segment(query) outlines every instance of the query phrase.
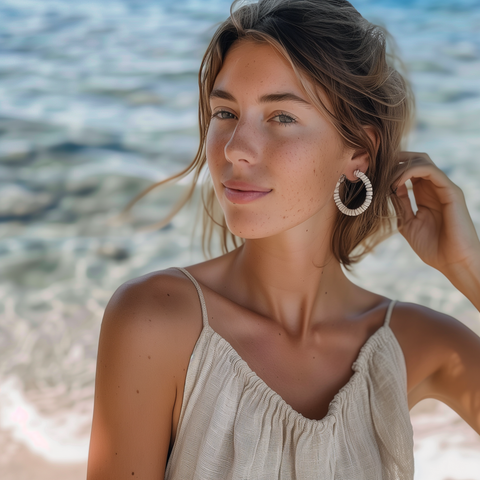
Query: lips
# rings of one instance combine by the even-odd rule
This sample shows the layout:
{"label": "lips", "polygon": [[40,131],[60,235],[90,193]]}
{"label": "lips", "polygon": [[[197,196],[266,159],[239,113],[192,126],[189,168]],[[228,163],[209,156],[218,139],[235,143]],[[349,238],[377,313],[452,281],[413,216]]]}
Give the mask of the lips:
{"label": "lips", "polygon": [[237,190],[226,187],[225,190],[225,196],[231,203],[236,204],[245,204],[261,198],[269,194],[271,192],[247,191]]}
{"label": "lips", "polygon": [[225,196],[232,204],[245,204],[261,198],[269,194],[273,189],[267,189],[263,187],[239,181],[230,180],[223,183],[225,190]]}
{"label": "lips", "polygon": [[237,190],[245,192],[258,192],[267,193],[271,191],[271,189],[266,188],[240,181],[228,180],[230,181],[223,182],[223,185],[229,189],[233,190]]}

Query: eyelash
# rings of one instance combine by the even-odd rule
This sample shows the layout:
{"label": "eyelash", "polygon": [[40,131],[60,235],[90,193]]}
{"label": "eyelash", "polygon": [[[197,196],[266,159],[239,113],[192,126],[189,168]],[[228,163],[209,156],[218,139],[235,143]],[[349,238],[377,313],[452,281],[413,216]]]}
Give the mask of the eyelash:
{"label": "eyelash", "polygon": [[[292,121],[284,122],[276,122],[286,127],[290,125],[294,124],[297,122],[296,118],[290,115],[283,112],[281,112],[276,115],[272,118],[281,117],[285,117],[291,120]],[[224,110],[219,110],[213,114],[211,118],[218,118],[221,120],[227,120],[231,118],[222,118],[218,115],[225,113],[235,116],[231,112]]]}

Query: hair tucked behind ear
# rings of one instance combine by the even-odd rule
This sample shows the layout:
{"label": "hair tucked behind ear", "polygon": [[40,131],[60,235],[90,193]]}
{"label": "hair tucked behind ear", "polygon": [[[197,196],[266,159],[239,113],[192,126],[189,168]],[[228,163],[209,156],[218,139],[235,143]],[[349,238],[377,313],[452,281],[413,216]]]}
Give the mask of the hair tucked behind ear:
{"label": "hair tucked behind ear", "polygon": [[[409,85],[405,79],[394,67],[395,55],[387,53],[387,38],[391,39],[385,29],[369,22],[346,0],[259,0],[256,4],[234,0],[230,17],[218,27],[204,55],[199,74],[199,113],[200,145],[194,160],[187,168],[173,177],[153,185],[136,197],[123,211],[128,211],[136,201],[155,187],[194,172],[194,179],[187,196],[172,209],[172,213],[156,226],[164,226],[191,196],[206,161],[205,143],[211,116],[209,96],[227,53],[235,42],[246,40],[270,44],[289,61],[312,101],[327,117],[338,131],[347,147],[367,151],[370,158],[367,174],[373,186],[374,196],[370,207],[362,214],[356,217],[345,216],[338,211],[332,235],[331,246],[334,256],[347,268],[357,261],[393,230],[396,210],[401,211],[402,205],[397,197],[392,194],[392,185],[396,177],[401,143],[411,125],[414,103]],[[220,229],[223,251],[227,253],[229,241],[236,247],[245,241],[229,232],[215,196],[211,183],[206,183],[202,196],[204,215],[203,250],[209,253],[213,230]],[[341,196],[348,208],[355,208],[363,202],[362,184],[344,182]],[[378,141],[376,147],[366,132],[366,126],[374,130]],[[329,109],[323,103],[318,93],[319,88],[325,93],[330,103]]]}

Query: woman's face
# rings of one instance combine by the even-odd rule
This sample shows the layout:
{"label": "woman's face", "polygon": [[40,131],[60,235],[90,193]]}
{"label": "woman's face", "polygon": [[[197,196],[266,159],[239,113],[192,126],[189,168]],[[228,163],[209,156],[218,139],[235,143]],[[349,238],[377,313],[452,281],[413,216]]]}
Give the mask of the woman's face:
{"label": "woman's face", "polygon": [[233,234],[245,238],[261,238],[274,235],[296,227],[308,229],[312,222],[332,222],[336,207],[332,198],[335,185],[351,157],[343,146],[338,133],[320,112],[312,105],[289,63],[270,45],[245,41],[233,46],[227,54],[223,66],[216,79],[210,100],[213,115],[207,137],[207,160],[215,191],[224,213],[228,227]]}

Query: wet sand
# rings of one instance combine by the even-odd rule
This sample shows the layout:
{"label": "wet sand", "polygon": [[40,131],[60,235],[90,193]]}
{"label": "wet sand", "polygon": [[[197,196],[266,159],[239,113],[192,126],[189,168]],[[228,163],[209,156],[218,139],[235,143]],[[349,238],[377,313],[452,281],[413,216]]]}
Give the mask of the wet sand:
{"label": "wet sand", "polygon": [[62,464],[49,462],[40,456],[32,452],[26,447],[8,438],[8,445],[4,445],[5,439],[0,442],[2,452],[0,455],[0,478],[3,480],[86,480],[86,462],[73,464],[69,463]]}
{"label": "wet sand", "polygon": [[415,449],[415,480],[480,480],[480,436],[460,417],[451,409],[441,402],[431,399],[427,399],[416,405],[410,412],[414,431]]}

